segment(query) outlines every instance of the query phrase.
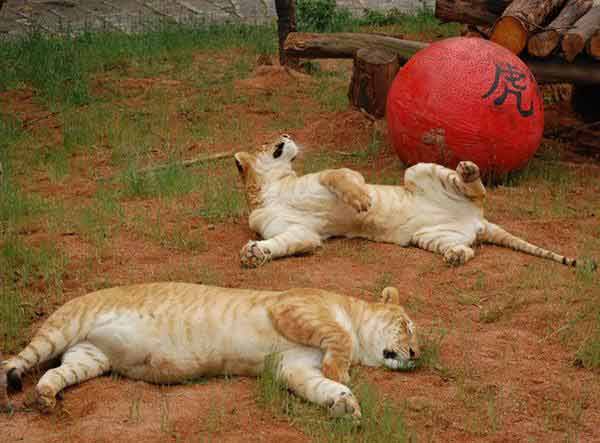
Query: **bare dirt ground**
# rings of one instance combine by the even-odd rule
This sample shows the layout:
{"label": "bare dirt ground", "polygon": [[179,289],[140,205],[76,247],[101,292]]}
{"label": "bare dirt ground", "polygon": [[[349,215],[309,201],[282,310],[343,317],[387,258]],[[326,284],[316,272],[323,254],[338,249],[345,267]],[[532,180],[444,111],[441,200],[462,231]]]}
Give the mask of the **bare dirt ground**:
{"label": "bare dirt ground", "polygon": [[[54,229],[43,217],[26,225],[18,235],[28,246],[51,242],[68,258],[60,299],[47,296],[47,282],[35,281],[27,288],[36,307],[28,336],[57,305],[98,287],[162,280],[179,280],[224,286],[281,289],[300,286],[326,288],[354,297],[371,298],[383,284],[396,284],[410,313],[430,346],[439,343],[439,362],[411,373],[394,373],[380,369],[359,368],[353,378],[370,381],[382,395],[400,407],[414,441],[455,442],[600,441],[600,376],[597,368],[586,369],[576,363],[576,354],[595,327],[578,316],[600,292],[596,276],[589,285],[571,268],[486,244],[476,249],[476,258],[461,268],[447,267],[440,257],[421,250],[358,240],[333,239],[315,254],[278,260],[256,270],[240,269],[238,250],[252,236],[245,215],[215,222],[197,214],[181,220],[181,208],[194,210],[203,196],[193,192],[170,200],[156,197],[122,197],[121,203],[126,221],[141,213],[153,214],[160,210],[163,236],[180,229],[201,237],[204,247],[182,249],[142,233],[133,222],[116,222],[107,242],[100,247],[74,224],[65,223]],[[106,375],[66,390],[56,413],[47,416],[28,410],[0,416],[1,441],[48,442],[182,442],[311,441],[291,420],[256,403],[256,380],[244,378],[217,378],[180,386],[157,386]],[[189,140],[182,152],[187,159],[203,153],[250,147],[276,136],[284,128],[273,128],[270,122],[292,109],[316,109],[302,114],[303,124],[284,129],[305,146],[299,170],[344,165],[360,170],[370,181],[402,183],[403,168],[383,135],[376,150],[363,157],[361,153],[383,129],[355,110],[315,108],[313,99],[304,92],[319,80],[308,76],[291,77],[284,71],[276,68],[235,83],[237,95],[245,99],[225,105],[220,113],[245,120],[244,142],[230,138],[224,143]],[[489,219],[537,244],[569,256],[600,256],[600,165],[570,153],[568,144],[546,139],[533,169],[552,172],[526,175],[514,185],[490,188],[486,208]],[[26,191],[72,207],[88,206],[101,185],[97,177],[109,177],[118,172],[110,160],[112,149],[98,145],[94,151],[78,152],[69,157],[70,173],[55,181],[47,168],[37,166],[19,176]],[[105,86],[128,91],[122,102],[141,110],[150,101],[150,92],[165,88],[173,98],[164,108],[174,140],[190,115],[177,111],[177,100],[191,92],[185,82],[166,82],[165,78],[98,79],[95,84],[99,95]],[[62,126],[53,114],[32,99],[31,90],[17,90],[0,95],[2,106],[32,128],[62,140]],[[213,172],[232,177],[228,185],[239,190],[230,160],[211,165]],[[154,149],[148,155],[148,163],[157,164],[168,157],[164,150]],[[260,103],[276,94],[283,98],[279,105],[265,110]],[[39,375],[34,373],[25,379],[25,392],[31,391]],[[11,397],[17,407],[25,400],[26,393]],[[203,174],[207,171],[189,167],[188,174]],[[559,112],[550,119],[560,119],[565,113]],[[553,153],[551,161],[542,156]]]}

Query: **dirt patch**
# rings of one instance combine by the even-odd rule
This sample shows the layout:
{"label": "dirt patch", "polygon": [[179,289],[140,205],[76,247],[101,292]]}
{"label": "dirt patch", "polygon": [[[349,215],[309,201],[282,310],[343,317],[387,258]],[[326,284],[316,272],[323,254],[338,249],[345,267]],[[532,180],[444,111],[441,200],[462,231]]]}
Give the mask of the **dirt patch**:
{"label": "dirt patch", "polygon": [[[402,409],[407,425],[417,440],[446,442],[556,440],[600,441],[600,379],[597,371],[582,369],[573,364],[580,333],[566,328],[596,288],[581,287],[574,269],[487,244],[476,249],[476,258],[461,268],[446,267],[441,258],[423,250],[357,240],[333,239],[313,254],[274,261],[261,269],[240,269],[238,251],[253,236],[245,217],[209,222],[196,211],[200,196],[193,193],[172,197],[121,197],[122,217],[105,222],[112,230],[100,241],[75,228],[55,229],[44,218],[34,221],[35,228],[17,234],[27,244],[53,243],[69,259],[63,283],[64,296],[45,305],[33,322],[33,329],[60,304],[99,287],[140,282],[174,280],[238,287],[281,289],[293,287],[317,287],[371,300],[383,284],[397,284],[402,299],[428,343],[439,341],[439,363],[412,373],[393,373],[380,369],[360,368],[354,377],[371,382],[384,395]],[[46,416],[24,411],[0,416],[0,426],[7,441],[47,442],[208,441],[311,441],[294,424],[258,406],[255,380],[246,378],[211,379],[188,385],[160,387],[113,377],[102,377],[67,390],[56,415]],[[106,85],[132,91],[122,102],[142,108],[149,105],[153,88],[165,88],[172,97],[163,107],[169,123],[167,130],[141,163],[156,164],[169,161],[168,143],[175,144],[177,131],[219,114],[213,125],[244,122],[248,127],[224,126],[214,137],[191,136],[181,142],[183,159],[203,153],[252,148],[286,131],[304,145],[304,162],[326,157],[332,166],[356,168],[371,178],[401,180],[403,170],[385,137],[385,129],[356,110],[327,111],[302,89],[311,87],[316,79],[267,65],[235,83],[236,96],[214,112],[180,105],[200,92],[185,82],[155,79],[106,80]],[[490,187],[486,206],[489,219],[536,243],[564,254],[600,256],[597,209],[600,192],[600,165],[582,157],[573,165],[573,155],[563,149],[553,163],[572,172],[567,182],[540,174],[511,186]],[[123,171],[109,159],[116,147],[100,144],[94,152],[75,154],[69,175],[61,181],[53,181],[43,167],[18,176],[25,191],[80,208],[91,203],[100,185],[96,177],[116,177]],[[29,90],[1,94],[0,102],[23,122],[42,118],[30,126],[43,125],[56,130],[55,143],[61,144],[59,121],[35,101]],[[167,239],[179,231],[198,233],[204,245],[181,249]],[[233,163],[217,162],[204,169],[189,168],[185,173],[227,175]],[[162,232],[156,237],[134,225],[135,215],[145,214],[149,232],[160,210]],[[290,112],[312,109],[299,124],[288,123]],[[48,289],[42,281],[37,288],[27,288],[41,301]],[[28,375],[24,389],[31,391],[40,374]],[[273,96],[279,100],[270,108],[262,105]],[[11,401],[19,405],[26,394],[17,394]],[[101,183],[110,190],[121,185]],[[224,98],[215,91],[214,101]]]}
{"label": "dirt patch", "polygon": [[299,84],[312,82],[313,80],[310,76],[288,68],[277,65],[262,65],[255,69],[250,78],[242,80],[236,80],[235,87],[242,91],[252,90],[267,91],[274,91],[282,87],[289,87],[291,81]]}

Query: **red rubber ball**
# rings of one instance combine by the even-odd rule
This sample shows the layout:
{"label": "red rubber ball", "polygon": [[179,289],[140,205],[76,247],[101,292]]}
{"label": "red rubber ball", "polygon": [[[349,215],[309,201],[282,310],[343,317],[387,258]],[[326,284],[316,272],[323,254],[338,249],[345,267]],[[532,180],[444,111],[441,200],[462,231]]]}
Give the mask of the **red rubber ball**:
{"label": "red rubber ball", "polygon": [[462,160],[470,160],[476,163],[483,173],[505,173],[524,166],[539,146],[544,126],[543,103],[536,81],[526,65],[510,51],[494,43],[478,38],[456,37],[434,43],[415,54],[398,73],[389,91],[386,110],[389,133],[392,144],[403,162],[410,165],[420,162],[434,162],[453,168]]}

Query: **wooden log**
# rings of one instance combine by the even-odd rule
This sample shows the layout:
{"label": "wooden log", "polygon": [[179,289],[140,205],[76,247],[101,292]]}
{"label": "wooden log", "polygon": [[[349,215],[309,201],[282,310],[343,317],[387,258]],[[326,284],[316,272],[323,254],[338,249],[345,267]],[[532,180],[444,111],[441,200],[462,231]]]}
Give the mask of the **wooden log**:
{"label": "wooden log", "polygon": [[538,59],[522,58],[534,75],[538,83],[542,84],[547,83],[569,83],[583,85],[600,85],[600,67],[598,63],[585,61],[575,64],[567,64],[562,59],[556,58]]}
{"label": "wooden log", "polygon": [[275,0],[276,11],[278,18],[277,25],[278,29],[279,51],[279,57],[280,65],[284,66],[286,65],[294,67],[299,65],[299,61],[296,57],[288,56],[284,50],[284,43],[289,33],[296,31],[296,13],[295,0]]}
{"label": "wooden log", "polygon": [[375,118],[382,118],[385,114],[385,110],[388,91],[400,67],[400,63],[397,55],[392,52],[380,49],[362,48],[357,51],[354,59],[353,72],[348,94],[349,99],[351,104],[359,109],[362,109]]}
{"label": "wooden log", "polygon": [[[421,49],[425,48],[427,44],[378,35],[368,34],[349,34],[343,33],[321,34],[290,33],[285,43],[285,51],[304,58],[353,58],[356,51],[364,47],[368,47],[388,50],[397,54],[401,63],[409,58]],[[563,60],[554,58],[538,60],[524,57],[524,61],[529,67],[539,83],[564,83],[587,84],[600,84],[600,71],[598,63],[583,61],[577,64],[566,64]],[[353,38],[345,39],[347,35]]]}
{"label": "wooden log", "polygon": [[592,0],[568,0],[566,4],[555,19],[547,26],[548,29],[532,36],[528,42],[528,52],[532,55],[539,57],[546,57],[552,53],[558,46],[562,37],[577,20],[587,13],[592,6]]}
{"label": "wooden log", "polygon": [[561,45],[565,59],[569,62],[573,62],[579,53],[583,51],[587,42],[600,27],[600,4],[594,3],[594,6],[582,17],[576,22],[573,28],[565,34]]}
{"label": "wooden log", "polygon": [[435,16],[439,19],[446,22],[457,22],[467,24],[488,26],[494,24],[512,0],[437,0],[435,7]]}
{"label": "wooden log", "polygon": [[472,37],[489,39],[492,31],[492,28],[488,26],[468,25],[466,29],[461,35],[467,37]]}
{"label": "wooden log", "polygon": [[588,42],[587,47],[587,53],[593,58],[597,60],[600,60],[600,30],[599,28],[590,39]]}
{"label": "wooden log", "polygon": [[382,35],[361,33],[338,33],[328,34],[306,33],[289,33],[284,46],[286,54],[304,58],[354,58],[355,53],[360,49],[369,47],[387,50],[397,55],[403,62],[407,60],[419,50],[428,45],[424,43],[399,39]]}
{"label": "wooden log", "polygon": [[565,4],[566,0],[515,0],[506,8],[501,17],[496,23],[491,36],[491,40],[505,47],[517,55],[521,53],[525,47],[530,33],[536,29],[539,29],[546,19],[559,11],[561,7]]}

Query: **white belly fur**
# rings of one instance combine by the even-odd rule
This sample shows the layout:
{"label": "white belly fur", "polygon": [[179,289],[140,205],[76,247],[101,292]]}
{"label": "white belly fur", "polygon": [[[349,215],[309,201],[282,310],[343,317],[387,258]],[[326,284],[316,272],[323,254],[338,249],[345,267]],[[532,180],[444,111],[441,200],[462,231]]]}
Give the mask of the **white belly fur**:
{"label": "white belly fur", "polygon": [[[116,312],[101,313],[95,320],[85,340],[97,347],[108,356],[113,370],[128,377],[160,383],[182,381],[206,375],[222,374],[241,375],[255,375],[262,370],[265,357],[274,352],[280,352],[299,346],[282,338],[274,329],[264,306],[258,306],[248,309],[246,297],[237,297],[223,313],[223,299],[196,307],[186,312],[149,312],[121,309]],[[236,314],[240,307],[244,315]]]}

